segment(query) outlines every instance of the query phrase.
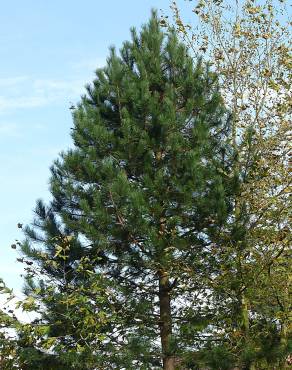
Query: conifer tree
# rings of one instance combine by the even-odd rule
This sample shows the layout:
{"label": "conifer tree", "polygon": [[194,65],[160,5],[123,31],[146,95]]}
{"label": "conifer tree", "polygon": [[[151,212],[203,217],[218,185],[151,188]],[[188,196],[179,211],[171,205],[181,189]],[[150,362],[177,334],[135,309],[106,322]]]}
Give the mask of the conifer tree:
{"label": "conifer tree", "polygon": [[139,35],[133,28],[131,41],[124,43],[119,54],[112,48],[105,67],[97,70],[95,78],[73,113],[74,125],[72,134],[74,148],[64,152],[52,167],[51,188],[52,200],[47,206],[39,202],[36,209],[36,217],[32,227],[26,227],[27,241],[23,244],[24,262],[29,262],[26,292],[26,308],[38,311],[41,317],[29,326],[26,334],[30,341],[30,351],[47,348],[70,368],[95,369],[112,368],[143,369],[154,368],[173,369],[179,363],[187,365],[188,358],[198,350],[206,334],[214,308],[208,304],[210,292],[206,282],[216,268],[211,251],[212,241],[220,231],[229,211],[228,196],[232,188],[232,177],[227,175],[230,170],[230,148],[227,141],[229,118],[220,96],[216,75],[201,61],[194,62],[173,30],[167,35],[161,31],[157,15],[153,13],[149,23],[143,27]]}

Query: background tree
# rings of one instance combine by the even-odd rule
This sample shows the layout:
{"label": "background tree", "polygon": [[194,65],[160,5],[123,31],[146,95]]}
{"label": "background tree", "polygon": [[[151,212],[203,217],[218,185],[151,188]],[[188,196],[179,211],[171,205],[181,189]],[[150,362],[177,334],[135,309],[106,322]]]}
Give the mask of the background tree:
{"label": "background tree", "polygon": [[[17,341],[14,335],[12,330],[17,327],[18,321],[15,316],[13,310],[12,310],[2,304],[3,308],[0,309],[0,367],[5,370],[12,369],[17,369]],[[13,296],[12,290],[7,287],[2,279],[0,279],[0,294],[1,300],[7,305]]]}
{"label": "background tree", "polygon": [[[275,366],[284,366],[286,354],[289,349],[288,341],[291,331],[288,327],[290,307],[289,298],[291,264],[288,257],[289,251],[288,197],[291,178],[289,171],[289,147],[291,100],[289,88],[291,84],[291,49],[289,43],[289,23],[285,1],[259,1],[251,0],[233,1],[223,0],[217,1],[204,0],[188,2],[197,22],[195,26],[183,20],[179,6],[176,1],[171,2],[175,26],[195,56],[203,52],[206,60],[213,62],[212,70],[217,72],[220,82],[220,89],[226,105],[232,113],[232,145],[235,155],[233,165],[233,173],[238,179],[237,193],[233,200],[233,211],[224,232],[215,242],[216,246],[214,253],[221,268],[211,285],[218,293],[218,304],[224,302],[226,306],[221,315],[231,350],[238,358],[237,362],[248,368]],[[168,17],[162,19],[162,26],[168,26]],[[223,325],[219,319],[219,330]]]}

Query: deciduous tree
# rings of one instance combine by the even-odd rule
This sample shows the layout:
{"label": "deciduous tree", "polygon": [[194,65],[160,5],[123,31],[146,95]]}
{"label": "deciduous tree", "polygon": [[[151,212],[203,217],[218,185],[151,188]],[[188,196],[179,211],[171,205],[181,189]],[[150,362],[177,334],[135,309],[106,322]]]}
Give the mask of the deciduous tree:
{"label": "deciduous tree", "polygon": [[[172,2],[174,21],[177,29],[195,56],[203,52],[206,60],[211,61],[220,81],[220,89],[226,105],[233,114],[231,142],[234,152],[233,173],[238,179],[238,187],[233,200],[233,211],[222,236],[215,241],[217,260],[222,269],[212,286],[217,288],[219,293],[219,301],[227,303],[226,312],[230,313],[223,318],[234,351],[239,356],[238,363],[251,368],[263,366],[281,366],[287,352],[289,330],[287,326],[289,311],[289,272],[291,268],[289,261],[289,236],[288,197],[291,178],[289,171],[289,154],[292,150],[289,146],[291,103],[290,87],[291,83],[291,49],[289,43],[289,23],[285,1],[225,0],[202,0],[188,2],[197,22],[194,26],[184,21],[180,7],[176,1]],[[265,350],[259,338],[269,343],[269,349]],[[260,365],[263,361],[263,352],[267,355],[265,364]],[[167,26],[168,18],[163,18],[162,25]],[[273,350],[273,356],[266,354]],[[270,330],[273,326],[274,335]]]}

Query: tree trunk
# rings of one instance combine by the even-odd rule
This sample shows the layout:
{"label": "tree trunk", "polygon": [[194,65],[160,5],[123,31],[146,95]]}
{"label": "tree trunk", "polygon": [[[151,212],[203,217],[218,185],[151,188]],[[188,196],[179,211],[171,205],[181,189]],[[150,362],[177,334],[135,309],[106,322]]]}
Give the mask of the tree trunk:
{"label": "tree trunk", "polygon": [[[285,320],[284,320],[281,325],[280,338],[280,345],[282,350],[285,351],[286,348],[288,343],[288,337],[287,324]],[[279,360],[279,369],[283,370],[287,368],[286,363],[287,365],[287,359],[285,358]]]}
{"label": "tree trunk", "polygon": [[242,293],[241,298],[241,327],[245,337],[248,338],[249,334],[249,318],[248,307],[248,303],[247,299],[244,294],[245,293]]}
{"label": "tree trunk", "polygon": [[[245,338],[245,341],[248,342],[249,340],[249,331],[250,327],[249,316],[249,309],[248,307],[249,303],[244,293],[242,293],[241,298],[241,329]],[[246,366],[246,370],[255,370],[255,366],[254,361],[252,361]]]}
{"label": "tree trunk", "polygon": [[175,370],[175,357],[171,352],[170,344],[172,332],[172,321],[171,317],[170,296],[170,287],[169,278],[167,272],[163,271],[159,271],[159,293],[160,315],[160,334],[162,351],[163,359],[163,370]]}

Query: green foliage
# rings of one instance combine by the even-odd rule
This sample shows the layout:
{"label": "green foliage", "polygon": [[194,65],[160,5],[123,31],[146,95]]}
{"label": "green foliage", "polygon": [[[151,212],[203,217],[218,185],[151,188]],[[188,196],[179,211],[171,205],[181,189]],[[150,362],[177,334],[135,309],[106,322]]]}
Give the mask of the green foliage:
{"label": "green foliage", "polygon": [[[25,265],[25,298],[17,303],[15,307],[37,315],[29,325],[18,322],[13,312],[0,311],[0,367],[4,369],[148,369],[171,368],[232,370],[235,366],[245,369],[284,368],[291,346],[289,286],[290,282],[287,219],[287,158],[274,153],[279,150],[286,153],[287,109],[287,50],[280,45],[275,60],[284,71],[277,83],[271,78],[274,72],[261,67],[253,70],[254,50],[260,49],[263,60],[271,55],[269,43],[264,45],[249,31],[252,23],[264,28],[274,24],[267,21],[267,14],[273,15],[273,8],[268,0],[262,10],[246,0],[241,25],[231,17],[226,29],[217,26],[224,9],[232,13],[225,1],[215,2],[204,0],[193,10],[203,20],[205,36],[191,41],[202,43],[199,49],[205,53],[210,42],[206,32],[211,25],[215,43],[213,48],[215,64],[192,58],[185,45],[180,42],[174,29],[162,32],[155,12],[139,33],[133,28],[131,41],[125,42],[119,52],[112,47],[105,67],[97,70],[95,79],[73,112],[73,148],[61,154],[52,167],[50,186],[52,199],[47,205],[37,200],[33,224],[24,228],[26,241],[11,245],[13,249],[21,248],[22,256],[17,260]],[[273,96],[274,105],[248,93],[256,87],[250,82],[259,72],[262,84],[283,95]],[[228,36],[240,49],[241,64],[252,69],[251,80],[245,78],[245,69],[235,68],[228,55],[237,55],[237,48],[230,48]],[[176,26],[185,39],[188,34],[173,1]],[[0,280],[0,292],[10,301],[15,298],[12,291]],[[243,38],[250,47],[240,43]],[[251,108],[246,107],[247,98]],[[224,104],[230,108],[230,115]]]}
{"label": "green foliage", "polygon": [[235,356],[231,353],[229,351],[228,347],[227,347],[223,345],[216,345],[212,347],[207,349],[203,353],[203,355],[204,363],[212,369],[217,370],[229,370],[233,369],[236,363]]}
{"label": "green foliage", "polygon": [[[249,121],[254,112],[261,112],[262,102],[250,96],[253,111],[247,111],[244,104],[246,90],[235,88],[231,81],[247,83],[242,71],[235,69],[227,55],[237,52],[228,46],[224,60],[214,48],[217,74],[201,59],[193,59],[172,28],[166,34],[162,32],[157,16],[155,12],[141,31],[131,30],[132,40],[124,43],[119,53],[112,47],[105,67],[97,70],[95,79],[73,112],[73,148],[61,154],[52,167],[50,186],[52,199],[47,205],[38,200],[32,225],[25,228],[26,241],[11,245],[13,249],[21,248],[22,257],[17,260],[25,265],[25,298],[15,306],[38,317],[28,324],[19,323],[13,313],[0,312],[0,367],[4,369],[158,369],[173,361],[171,368],[232,370],[236,366],[245,369],[285,368],[285,362],[291,348],[289,321],[289,268],[287,218],[287,163],[273,153],[282,145],[286,124],[287,106],[281,101],[281,127],[270,129],[265,114],[257,114],[253,125]],[[207,26],[219,20],[226,2],[201,1],[195,9]],[[231,25],[233,40],[243,37],[255,47],[257,35],[252,37]],[[174,2],[175,19],[179,30],[186,38],[186,31]],[[247,6],[246,20],[253,20],[259,9]],[[10,301],[14,296],[1,280],[0,290]],[[219,37],[222,30],[216,26],[212,31],[219,41],[230,42]],[[227,83],[221,86],[230,115],[225,107],[219,89],[219,81]],[[250,47],[246,63],[251,67],[254,53]],[[273,118],[275,112],[269,103],[266,112]],[[271,25],[262,17],[256,21],[266,27]],[[231,105],[228,99],[234,93],[236,104]],[[265,131],[262,135],[262,125],[266,122]],[[263,7],[264,14],[272,9]]]}
{"label": "green foliage", "polygon": [[19,304],[24,310],[38,312],[38,317],[27,327],[19,328],[19,354],[24,364],[36,369],[44,365],[57,368],[88,369],[119,368],[135,369],[160,368],[163,357],[176,355],[181,361],[190,351],[195,353],[201,342],[201,334],[208,329],[213,308],[208,305],[202,310],[202,303],[209,294],[205,283],[214,271],[214,262],[209,252],[210,244],[225,222],[230,208],[228,197],[233,179],[230,175],[231,150],[227,140],[230,119],[221,99],[216,75],[200,59],[195,63],[173,30],[167,35],[161,31],[157,16],[154,12],[149,22],[139,33],[132,29],[132,40],[124,43],[119,54],[112,48],[105,67],[97,70],[95,79],[73,113],[74,127],[72,136],[75,148],[64,152],[52,167],[51,187],[52,201],[47,205],[38,200],[33,225],[24,229],[27,239],[21,246],[24,263],[28,263],[25,291],[27,298]]}

